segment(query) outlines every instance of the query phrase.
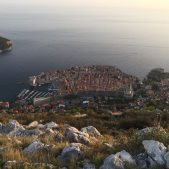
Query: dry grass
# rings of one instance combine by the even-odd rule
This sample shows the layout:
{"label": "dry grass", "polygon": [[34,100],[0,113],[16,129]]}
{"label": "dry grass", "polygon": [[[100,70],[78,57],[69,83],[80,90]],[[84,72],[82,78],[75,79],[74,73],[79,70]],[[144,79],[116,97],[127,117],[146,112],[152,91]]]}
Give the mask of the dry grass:
{"label": "dry grass", "polygon": [[13,147],[8,147],[6,148],[5,148],[2,154],[3,161],[14,161],[14,160],[18,162],[24,162],[22,161],[27,162],[27,158],[22,154],[22,150],[21,152],[20,150]]}
{"label": "dry grass", "polygon": [[[162,142],[165,146],[169,145],[169,130],[166,128],[169,128],[169,115],[165,114],[162,115],[162,123],[168,132],[166,133],[160,131],[153,134],[147,134],[142,138],[138,138],[135,134],[136,128],[142,128],[148,126],[153,126],[155,123],[156,115],[151,113],[147,114],[144,112],[130,112],[126,113],[121,117],[113,118],[107,115],[98,114],[93,112],[87,112],[88,117],[81,118],[75,119],[73,115],[69,114],[64,115],[62,114],[49,113],[29,114],[19,114],[15,115],[7,114],[0,114],[0,121],[4,123],[8,123],[8,119],[16,119],[21,123],[26,125],[31,122],[37,120],[37,121],[41,120],[45,123],[48,122],[53,121],[60,124],[59,132],[64,133],[64,124],[68,124],[75,127],[79,129],[83,127],[91,125],[97,128],[101,133],[105,137],[99,138],[98,142],[89,145],[89,148],[84,150],[84,159],[89,159],[98,167],[102,164],[104,159],[108,156],[115,153],[120,151],[125,150],[134,155],[144,152],[144,149],[142,145],[142,139],[152,139]],[[50,163],[58,167],[62,165],[61,161],[57,160],[58,155],[60,155],[63,149],[68,143],[64,140],[60,143],[56,143],[55,139],[51,137],[40,137],[41,141],[46,144],[53,145],[53,147],[47,151],[40,152],[29,155],[23,155],[22,150],[30,144],[35,137],[19,137],[16,139],[11,139],[5,136],[0,136],[0,146],[4,147],[4,150],[0,154],[0,165],[4,164],[3,162],[10,160],[11,161],[15,160],[21,163],[16,167],[23,169],[31,168],[44,169],[44,166],[34,166],[22,164],[26,162],[31,164],[36,163]],[[83,160],[70,159],[69,169],[75,169],[82,165]],[[111,148],[102,143],[108,143],[113,146]],[[127,169],[136,169],[131,166],[127,166]],[[141,122],[146,119],[146,124]]]}
{"label": "dry grass", "polygon": [[[132,130],[125,133],[118,133],[120,134],[116,137],[112,137],[111,135],[106,135],[98,140],[98,142],[94,144],[90,144],[87,149],[83,149],[83,159],[90,159],[92,163],[93,163],[98,167],[102,164],[104,159],[108,156],[115,153],[120,151],[125,150],[132,154],[132,155],[140,153],[144,151],[143,147],[141,143],[143,139],[154,139],[164,143],[167,146],[169,143],[169,135],[163,132],[157,132],[152,135],[153,134],[148,134],[144,136],[144,137],[140,139],[135,135],[133,130]],[[14,141],[9,139],[6,137],[0,137],[0,145],[4,147],[4,149],[0,154],[0,164],[3,165],[5,161],[11,161],[15,160],[20,163],[15,165],[14,168],[15,169],[17,165],[17,168],[25,169],[30,168],[45,169],[44,166],[30,166],[34,163],[49,163],[54,165],[58,167],[59,169],[59,166],[63,166],[62,162],[57,160],[58,155],[60,155],[64,147],[69,144],[67,142],[57,143],[46,138],[42,138],[44,139],[40,140],[46,144],[54,145],[55,146],[47,151],[42,151],[35,153],[31,155],[25,155],[21,152],[25,147],[31,143],[33,138],[27,137],[18,138],[16,139],[22,142],[22,144],[18,144]],[[72,159],[69,162],[69,169],[75,169],[82,165],[83,161],[84,160],[80,160]],[[108,143],[114,146],[111,148],[104,144],[102,143]],[[132,166],[127,166],[126,169],[135,169],[137,168],[132,168]]]}

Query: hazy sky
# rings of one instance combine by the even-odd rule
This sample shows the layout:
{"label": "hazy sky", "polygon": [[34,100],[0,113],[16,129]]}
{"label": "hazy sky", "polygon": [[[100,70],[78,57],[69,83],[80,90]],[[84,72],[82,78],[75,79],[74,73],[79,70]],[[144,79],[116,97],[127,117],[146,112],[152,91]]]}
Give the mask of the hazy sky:
{"label": "hazy sky", "polygon": [[159,9],[169,9],[169,0],[0,0],[0,9],[5,9],[9,8],[10,10],[13,6],[13,9],[20,8],[20,10],[23,10],[19,7],[21,7],[25,9],[31,8],[30,7],[39,9],[42,8],[47,8],[51,7],[53,9],[56,7],[60,6],[63,7],[76,7],[78,6],[82,8],[83,7],[105,7],[109,8],[114,7],[129,8],[146,9],[144,8]]}

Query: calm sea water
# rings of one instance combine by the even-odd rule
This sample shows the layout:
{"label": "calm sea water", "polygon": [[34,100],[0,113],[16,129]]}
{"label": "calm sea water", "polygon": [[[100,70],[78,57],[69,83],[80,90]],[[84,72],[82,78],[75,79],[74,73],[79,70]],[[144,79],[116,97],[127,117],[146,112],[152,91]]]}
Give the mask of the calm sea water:
{"label": "calm sea water", "polygon": [[0,35],[8,38],[13,41],[14,48],[12,52],[0,55],[0,100],[14,99],[18,93],[24,86],[16,84],[19,82],[23,82],[27,80],[28,76],[40,73],[40,72],[52,70],[63,67],[69,67],[77,65],[107,64],[116,66],[127,73],[143,78],[150,69],[156,67],[163,67],[169,70],[169,23],[168,18],[164,19],[148,17],[139,17],[135,16],[136,11],[134,11],[128,15],[127,14],[119,12],[125,9],[120,9],[113,12],[110,8],[105,12],[87,12],[85,11],[81,12],[72,10],[65,13],[61,10],[50,12],[40,12],[34,13],[24,12],[20,13],[14,12],[0,12]]}

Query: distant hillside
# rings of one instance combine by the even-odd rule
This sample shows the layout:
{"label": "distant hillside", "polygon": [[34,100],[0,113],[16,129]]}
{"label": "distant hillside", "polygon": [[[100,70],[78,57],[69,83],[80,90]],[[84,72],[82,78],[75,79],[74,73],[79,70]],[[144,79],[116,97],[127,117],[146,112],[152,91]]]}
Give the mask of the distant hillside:
{"label": "distant hillside", "polygon": [[152,70],[151,70],[147,76],[147,80],[152,81],[159,82],[164,79],[169,78],[169,73],[168,72],[164,72],[166,71],[162,68],[156,68]]}
{"label": "distant hillside", "polygon": [[3,52],[10,51],[12,48],[12,44],[11,40],[5,39],[7,38],[0,37],[0,53]]}

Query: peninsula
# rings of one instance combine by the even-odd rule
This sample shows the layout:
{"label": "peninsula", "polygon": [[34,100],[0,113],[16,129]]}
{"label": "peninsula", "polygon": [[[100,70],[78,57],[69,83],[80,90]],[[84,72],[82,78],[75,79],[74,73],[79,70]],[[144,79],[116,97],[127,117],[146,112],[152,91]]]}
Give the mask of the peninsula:
{"label": "peninsula", "polygon": [[2,37],[0,37],[0,53],[5,52],[11,51],[12,49],[12,41]]}

